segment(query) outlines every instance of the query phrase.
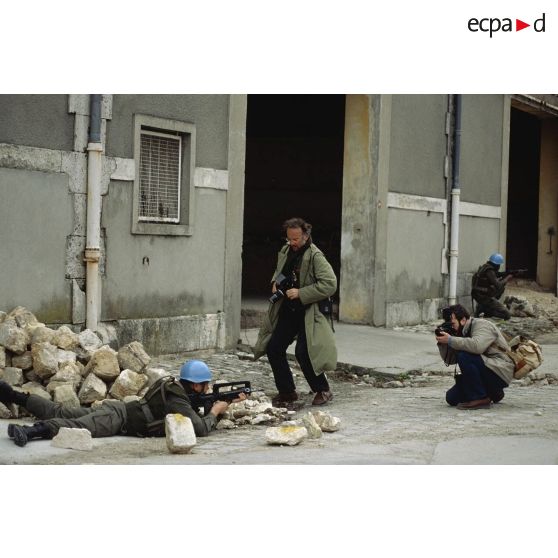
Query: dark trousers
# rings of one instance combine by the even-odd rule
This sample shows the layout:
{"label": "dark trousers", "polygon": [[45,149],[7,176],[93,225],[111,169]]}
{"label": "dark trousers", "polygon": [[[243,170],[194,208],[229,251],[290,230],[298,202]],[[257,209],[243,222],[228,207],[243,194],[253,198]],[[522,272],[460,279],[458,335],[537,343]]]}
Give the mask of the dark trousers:
{"label": "dark trousers", "polygon": [[479,299],[475,298],[476,303],[477,305],[475,313],[478,317],[482,312],[486,318],[491,317],[497,318],[501,318],[505,320],[509,320],[511,316],[509,311],[504,304],[495,298],[483,298]]}
{"label": "dark trousers", "polygon": [[463,351],[457,352],[457,362],[462,374],[456,376],[456,384],[446,392],[446,400],[449,405],[454,406],[460,403],[492,397],[509,385],[495,373],[486,366],[481,356]]}
{"label": "dark trousers", "polygon": [[290,393],[296,390],[291,370],[288,363],[286,352],[289,345],[297,338],[295,353],[296,358],[310,387],[313,392],[329,391],[330,387],[324,373],[315,375],[308,352],[304,318],[305,314],[304,308],[293,311],[284,303],[279,312],[278,322],[267,347],[267,356],[272,368],[277,389],[281,393]]}
{"label": "dark trousers", "polygon": [[124,435],[127,418],[125,404],[120,401],[108,401],[96,410],[86,407],[67,407],[35,395],[30,395],[24,407],[36,417],[46,423],[55,436],[61,427],[74,428],[83,428],[89,430],[93,438],[120,435]]}

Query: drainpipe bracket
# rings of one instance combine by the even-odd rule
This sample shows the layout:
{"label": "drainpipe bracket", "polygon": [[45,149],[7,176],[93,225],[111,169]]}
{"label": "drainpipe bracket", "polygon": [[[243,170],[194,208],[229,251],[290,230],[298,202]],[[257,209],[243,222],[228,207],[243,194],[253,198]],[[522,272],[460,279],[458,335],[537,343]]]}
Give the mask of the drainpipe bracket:
{"label": "drainpipe bracket", "polygon": [[86,248],[84,252],[84,261],[87,262],[91,262],[95,263],[100,261],[100,248]]}
{"label": "drainpipe bracket", "polygon": [[96,142],[94,143],[88,143],[87,148],[88,151],[93,151],[102,152],[103,150],[102,143],[98,143]]}

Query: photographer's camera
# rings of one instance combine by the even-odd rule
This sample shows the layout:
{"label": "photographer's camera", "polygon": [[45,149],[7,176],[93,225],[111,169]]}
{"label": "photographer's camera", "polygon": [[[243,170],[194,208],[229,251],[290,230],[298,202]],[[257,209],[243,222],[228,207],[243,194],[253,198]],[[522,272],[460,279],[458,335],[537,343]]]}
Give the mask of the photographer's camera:
{"label": "photographer's camera", "polygon": [[451,309],[448,307],[446,307],[441,310],[443,320],[443,323],[438,326],[435,330],[435,334],[437,337],[444,333],[450,334],[450,335],[455,333],[452,325],[451,318]]}

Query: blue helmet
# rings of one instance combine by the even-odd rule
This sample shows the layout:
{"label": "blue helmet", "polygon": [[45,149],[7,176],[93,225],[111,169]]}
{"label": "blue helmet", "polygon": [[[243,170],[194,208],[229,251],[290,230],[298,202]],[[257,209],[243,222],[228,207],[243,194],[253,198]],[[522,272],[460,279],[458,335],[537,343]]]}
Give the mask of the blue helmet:
{"label": "blue helmet", "polygon": [[489,258],[489,262],[495,265],[502,265],[504,261],[504,260],[503,256],[499,253],[493,253]]}
{"label": "blue helmet", "polygon": [[203,361],[197,360],[189,360],[182,365],[180,372],[180,379],[189,381],[193,383],[201,383],[210,381],[212,379],[212,375],[210,369]]}

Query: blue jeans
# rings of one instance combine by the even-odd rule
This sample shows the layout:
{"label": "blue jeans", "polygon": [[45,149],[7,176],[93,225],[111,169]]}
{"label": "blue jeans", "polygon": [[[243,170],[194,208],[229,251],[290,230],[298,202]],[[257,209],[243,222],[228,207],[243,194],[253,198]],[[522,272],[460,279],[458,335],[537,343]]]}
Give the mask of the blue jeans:
{"label": "blue jeans", "polygon": [[486,366],[481,356],[463,351],[457,352],[457,362],[462,374],[457,376],[455,385],[446,392],[446,400],[449,405],[454,406],[460,403],[492,397],[509,385],[495,373]]}

